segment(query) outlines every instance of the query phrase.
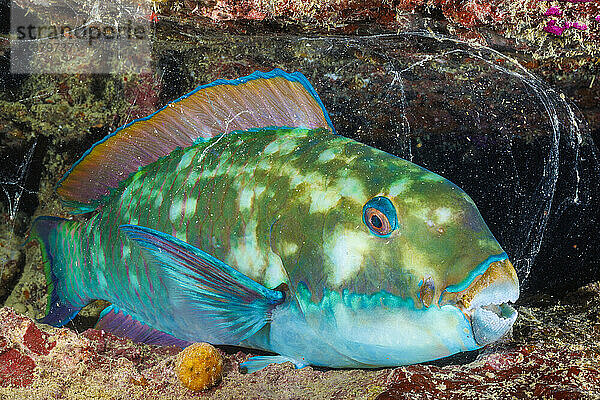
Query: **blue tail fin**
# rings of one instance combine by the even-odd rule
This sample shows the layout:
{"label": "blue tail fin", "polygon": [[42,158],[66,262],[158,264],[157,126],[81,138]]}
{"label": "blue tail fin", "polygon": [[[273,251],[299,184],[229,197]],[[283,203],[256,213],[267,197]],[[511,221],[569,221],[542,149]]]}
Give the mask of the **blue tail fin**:
{"label": "blue tail fin", "polygon": [[64,281],[66,269],[64,266],[66,252],[64,246],[68,241],[64,239],[64,235],[67,230],[66,224],[74,224],[73,222],[62,218],[45,216],[39,217],[34,221],[29,240],[37,240],[41,247],[43,260],[45,265],[45,271],[48,290],[48,302],[46,312],[46,316],[38,321],[39,322],[55,326],[63,326],[68,322],[80,311],[84,304],[74,304],[67,299],[65,295]]}

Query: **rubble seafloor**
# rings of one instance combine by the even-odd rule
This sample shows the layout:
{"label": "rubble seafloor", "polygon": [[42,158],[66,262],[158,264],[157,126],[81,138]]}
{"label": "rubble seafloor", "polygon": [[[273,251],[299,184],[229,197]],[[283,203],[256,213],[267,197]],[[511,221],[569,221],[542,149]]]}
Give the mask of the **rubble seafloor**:
{"label": "rubble seafloor", "polygon": [[473,361],[466,363],[434,363],[373,370],[342,370],[307,367],[296,371],[291,364],[273,365],[252,374],[242,374],[237,367],[253,353],[247,349],[221,348],[224,359],[224,374],[222,382],[205,392],[191,392],[180,384],[173,370],[178,347],[160,347],[134,343],[102,331],[91,329],[80,332],[67,328],[55,328],[36,323],[7,307],[0,309],[0,399],[173,399],[190,398],[225,399],[441,399],[600,399],[600,282],[587,285],[560,298],[545,296],[529,299],[526,305],[518,306],[519,317],[510,336],[481,350]]}

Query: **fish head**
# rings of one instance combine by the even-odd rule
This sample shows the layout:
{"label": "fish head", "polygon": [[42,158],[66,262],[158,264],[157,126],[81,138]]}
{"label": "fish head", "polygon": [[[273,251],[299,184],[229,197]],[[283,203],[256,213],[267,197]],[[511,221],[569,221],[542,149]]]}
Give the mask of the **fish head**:
{"label": "fish head", "polygon": [[408,364],[441,358],[458,352],[476,349],[499,339],[510,329],[518,314],[508,303],[516,301],[519,295],[519,285],[516,273],[506,254],[485,223],[472,199],[460,188],[446,179],[410,162],[356,142],[353,149],[346,149],[345,154],[356,154],[342,167],[329,168],[327,188],[337,188],[340,198],[320,213],[306,212],[299,220],[313,220],[308,231],[296,223],[294,227],[301,248],[292,259],[284,259],[296,297],[309,325],[323,332],[332,347],[361,364],[378,366]]}

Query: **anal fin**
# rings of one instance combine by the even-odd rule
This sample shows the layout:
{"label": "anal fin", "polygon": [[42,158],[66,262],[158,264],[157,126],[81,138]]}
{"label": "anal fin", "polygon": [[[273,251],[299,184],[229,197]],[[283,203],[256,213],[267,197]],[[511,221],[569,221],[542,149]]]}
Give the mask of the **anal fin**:
{"label": "anal fin", "polygon": [[95,329],[102,330],[120,336],[124,336],[129,338],[136,342],[165,346],[175,346],[186,347],[192,343],[179,339],[171,335],[153,328],[135,319],[130,315],[113,305],[111,305],[104,310],[101,314],[100,319],[96,324]]}

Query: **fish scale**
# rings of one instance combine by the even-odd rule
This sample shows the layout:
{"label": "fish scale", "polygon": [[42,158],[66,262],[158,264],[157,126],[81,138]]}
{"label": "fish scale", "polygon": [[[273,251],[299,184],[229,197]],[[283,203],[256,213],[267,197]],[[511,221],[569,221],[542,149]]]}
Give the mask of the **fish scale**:
{"label": "fish scale", "polygon": [[48,313],[41,321],[58,326],[66,324],[88,302],[99,297],[112,303],[102,314],[96,327],[146,343],[184,346],[197,341],[244,346],[275,352],[280,356],[252,358],[242,365],[245,370],[254,371],[272,362],[292,361],[296,366],[315,365],[334,367],[384,367],[424,361],[478,348],[501,337],[513,324],[517,312],[507,304],[518,298],[518,280],[508,258],[484,222],[472,200],[460,188],[440,176],[400,158],[336,134],[327,114],[315,91],[302,75],[275,70],[202,86],[155,113],[120,128],[89,149],[59,183],[58,194],[76,213],[93,212],[91,219],[80,222],[45,216],[35,220],[31,235],[41,244],[49,287]]}
{"label": "fish scale", "polygon": [[[132,285],[128,270],[140,284],[140,290],[149,296],[150,281],[155,287],[161,283],[153,281],[158,277],[144,277],[145,272],[134,266],[140,263],[133,263],[135,270],[125,268],[124,259],[136,259],[140,255],[130,254],[124,236],[111,234],[115,227],[133,222],[145,221],[167,232],[173,231],[175,236],[200,247],[219,258],[228,260],[232,258],[229,253],[231,237],[245,237],[240,234],[251,220],[262,220],[257,214],[264,209],[252,205],[239,214],[241,219],[216,218],[212,224],[206,224],[220,207],[221,198],[214,195],[219,185],[227,183],[230,189],[223,192],[228,199],[238,198],[238,192],[258,183],[256,173],[251,180],[248,172],[240,174],[239,168],[243,163],[243,155],[238,154],[237,160],[228,164],[218,157],[205,157],[201,164],[204,171],[196,181],[185,179],[198,164],[178,170],[173,178],[162,175],[159,171],[168,171],[189,153],[197,153],[213,143],[204,143],[173,154],[159,164],[149,166],[141,170],[123,184],[121,189],[116,191],[95,218],[77,228],[73,228],[70,232],[77,232],[80,241],[99,244],[89,248],[90,254],[81,258],[82,273],[70,276],[89,276],[99,269],[105,272],[96,279],[106,280],[119,289],[120,298],[113,297],[105,300],[123,303],[132,311],[143,309]],[[191,190],[187,197],[196,197],[198,206],[185,227],[180,224],[180,218],[169,219],[163,216],[169,215],[174,204]],[[163,182],[170,190],[156,191],[154,196],[148,195],[149,203],[155,204],[158,192],[163,201],[154,208],[143,208],[135,215],[135,202],[149,192],[149,187],[155,187],[158,182]],[[263,140],[253,138],[254,146],[246,145],[245,154],[260,154],[263,149],[276,141],[272,137],[280,137],[282,131],[274,131],[265,133]],[[237,140],[236,135],[231,135],[213,146],[214,155],[230,147],[232,142]],[[217,226],[222,233],[214,243],[212,235],[205,235],[199,240],[203,225]],[[245,271],[259,282],[264,283],[265,259],[252,271]],[[267,241],[261,241],[256,248],[248,249],[248,252],[262,253],[268,246]],[[222,212],[218,215],[236,215],[237,199],[230,202],[232,208],[229,213]],[[257,225],[257,231],[268,231],[269,221]],[[105,293],[89,291],[88,299],[105,296]],[[267,171],[261,171],[258,176],[268,178]],[[247,246],[253,241],[244,241],[243,246]],[[89,237],[81,234],[82,230],[88,232]],[[199,232],[189,236],[186,231]],[[94,259],[94,263],[85,262],[86,259]],[[72,260],[77,258],[71,254],[67,257]],[[266,210],[273,214],[278,210]],[[77,282],[86,282],[82,277]],[[225,236],[228,231],[232,232],[230,236]],[[127,276],[119,277],[123,272]]]}

